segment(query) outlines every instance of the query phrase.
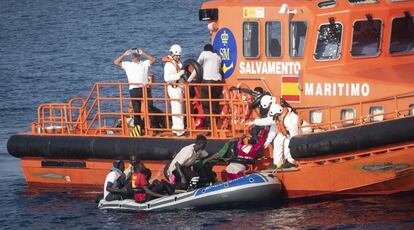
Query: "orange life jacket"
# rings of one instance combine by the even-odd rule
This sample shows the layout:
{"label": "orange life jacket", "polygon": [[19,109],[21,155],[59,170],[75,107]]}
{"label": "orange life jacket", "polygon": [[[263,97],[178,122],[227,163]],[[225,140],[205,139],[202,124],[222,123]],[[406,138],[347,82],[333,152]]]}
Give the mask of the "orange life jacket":
{"label": "orange life jacket", "polygon": [[166,57],[165,55],[162,59],[162,62],[166,63],[168,62],[172,63],[175,67],[177,72],[179,72],[181,69],[179,65],[171,56],[167,55]]}
{"label": "orange life jacket", "polygon": [[284,124],[284,120],[286,116],[289,112],[289,110],[285,107],[283,107],[282,113],[278,116],[277,121],[277,126],[279,133],[280,133],[285,136],[287,136],[289,133]]}

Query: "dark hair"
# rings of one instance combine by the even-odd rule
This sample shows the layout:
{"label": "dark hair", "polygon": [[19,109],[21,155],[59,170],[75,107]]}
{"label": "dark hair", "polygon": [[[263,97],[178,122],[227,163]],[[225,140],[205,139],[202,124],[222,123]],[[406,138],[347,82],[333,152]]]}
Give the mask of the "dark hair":
{"label": "dark hair", "polygon": [[255,87],[254,90],[255,91],[261,94],[263,94],[264,91],[262,87]]}
{"label": "dark hair", "polygon": [[201,142],[202,141],[206,142],[207,140],[207,138],[203,135],[199,134],[201,135],[197,135],[196,140],[196,142]]}
{"label": "dark hair", "polygon": [[150,170],[151,169],[145,168],[144,168],[141,173],[146,177],[146,178],[148,182],[151,178],[152,174]]}
{"label": "dark hair", "polygon": [[204,47],[204,51],[209,51],[214,52],[214,49],[212,45],[210,44],[206,44]]}
{"label": "dark hair", "polygon": [[[136,164],[133,165],[134,172],[142,172],[143,168],[145,168],[142,161],[137,161]],[[141,166],[141,171],[138,170],[138,167]]]}
{"label": "dark hair", "polygon": [[121,164],[122,166],[123,161],[119,159],[117,161],[116,159],[113,163],[113,167],[118,168],[116,169],[120,169]]}

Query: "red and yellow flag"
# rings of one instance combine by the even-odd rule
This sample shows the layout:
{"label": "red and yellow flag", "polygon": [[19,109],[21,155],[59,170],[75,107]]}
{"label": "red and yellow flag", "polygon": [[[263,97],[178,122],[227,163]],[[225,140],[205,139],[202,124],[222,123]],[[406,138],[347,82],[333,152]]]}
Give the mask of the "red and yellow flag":
{"label": "red and yellow flag", "polygon": [[299,78],[298,76],[290,75],[286,75],[281,77],[281,95],[284,100],[290,102],[300,102],[300,96],[301,96],[299,88]]}

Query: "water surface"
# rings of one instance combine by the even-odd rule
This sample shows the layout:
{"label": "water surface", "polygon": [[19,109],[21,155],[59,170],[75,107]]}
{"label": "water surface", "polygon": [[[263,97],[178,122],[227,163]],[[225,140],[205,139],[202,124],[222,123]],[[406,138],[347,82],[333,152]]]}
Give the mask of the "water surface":
{"label": "water surface", "polygon": [[[178,43],[183,47],[183,59],[196,58],[205,43],[209,42],[209,35],[206,24],[198,21],[198,8],[202,1],[190,0],[174,1],[170,0],[114,1],[105,0],[97,1],[73,1],[29,0],[12,1],[0,0],[0,183],[0,218],[1,228],[8,229],[221,229],[297,229],[305,228],[320,229],[414,229],[414,192],[391,196],[380,196],[312,202],[292,202],[270,205],[266,207],[237,208],[220,210],[179,210],[175,212],[137,213],[119,213],[98,210],[95,203],[95,194],[87,194],[78,190],[44,189],[28,188],[20,168],[20,161],[8,155],[6,148],[7,139],[14,133],[30,131],[30,123],[37,120],[37,105],[48,102],[64,102],[73,97],[79,96],[86,97],[93,84],[100,81],[127,81],[124,73],[113,65],[113,59],[127,49],[134,47],[140,47],[159,58],[166,55],[171,44]],[[151,68],[159,82],[162,78],[162,68],[160,62]]]}

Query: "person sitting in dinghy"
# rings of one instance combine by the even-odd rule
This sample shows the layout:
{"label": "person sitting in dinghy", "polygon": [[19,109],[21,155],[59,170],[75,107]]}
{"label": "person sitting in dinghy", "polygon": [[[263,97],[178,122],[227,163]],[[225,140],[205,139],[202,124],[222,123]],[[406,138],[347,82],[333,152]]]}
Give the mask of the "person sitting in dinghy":
{"label": "person sitting in dinghy", "polygon": [[174,183],[177,188],[183,189],[187,188],[191,180],[195,181],[198,177],[197,173],[192,170],[191,167],[195,163],[197,159],[202,159],[207,157],[208,153],[205,149],[207,142],[206,136],[201,135],[197,135],[195,144],[191,144],[182,148],[176,155],[172,161],[169,164],[167,171],[167,175],[170,181]]}
{"label": "person sitting in dinghy", "polygon": [[134,194],[134,200],[139,203],[144,203],[153,199],[165,196],[166,195],[170,195],[174,194],[174,190],[170,184],[164,180],[160,181],[157,180],[150,184],[149,181],[151,177],[151,171],[144,166],[143,162],[140,161],[133,165],[135,173],[132,176],[132,181],[131,179],[132,187]]}
{"label": "person sitting in dinghy", "polygon": [[104,185],[104,199],[107,201],[120,200],[124,199],[124,197],[127,192],[127,188],[125,185],[126,177],[123,171],[125,167],[124,162],[121,160],[117,160],[113,162],[113,166],[107,176]]}

